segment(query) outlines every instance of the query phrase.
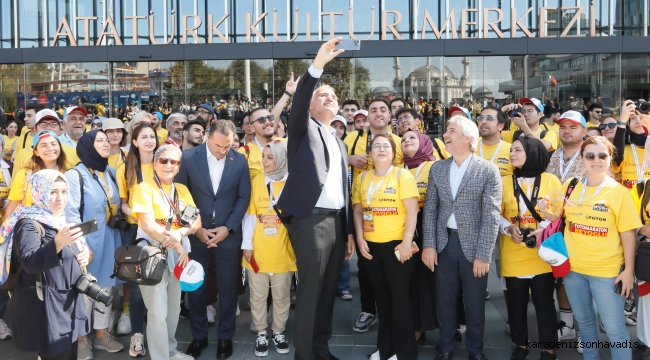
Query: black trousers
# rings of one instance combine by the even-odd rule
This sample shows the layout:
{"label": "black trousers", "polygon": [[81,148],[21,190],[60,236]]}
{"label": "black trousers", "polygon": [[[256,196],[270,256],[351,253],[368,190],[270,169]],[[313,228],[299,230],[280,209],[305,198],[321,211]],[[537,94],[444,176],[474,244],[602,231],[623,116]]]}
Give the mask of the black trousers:
{"label": "black trousers", "polygon": [[[69,360],[76,359],[76,350],[74,355],[72,352],[72,348],[69,349],[59,354],[54,355],[38,353],[38,357],[39,356],[41,360]],[[77,342],[75,341],[74,345],[75,351],[77,346]]]}
{"label": "black trousers", "polygon": [[[438,255],[438,265],[435,270],[436,276],[436,290],[437,296],[436,309],[440,330],[440,337],[438,346],[441,352],[452,353],[456,345],[456,331],[458,324],[458,307],[464,304],[466,315],[466,347],[470,356],[475,357],[481,356],[484,344],[483,340],[485,321],[485,291],[487,287],[487,275],[480,278],[474,276],[473,269],[473,263],[466,258],[461,247],[459,237],[450,233],[447,245]],[[463,301],[459,303],[459,295],[462,290]]]}
{"label": "black trousers", "polygon": [[557,324],[555,304],[553,296],[554,292],[555,279],[551,272],[534,276],[532,279],[522,279],[515,277],[505,277],[507,289],[507,304],[508,318],[510,327],[511,339],[518,346],[526,346],[528,337],[527,313],[529,298],[529,289],[535,309],[538,326],[539,341],[548,345],[543,347],[547,349],[555,348],[555,343],[557,340]]}
{"label": "black trousers", "polygon": [[377,296],[377,308],[380,319],[377,340],[381,360],[386,360],[394,354],[401,360],[417,359],[418,352],[413,321],[413,314],[410,293],[411,279],[416,263],[416,259],[412,258],[403,264],[395,257],[394,249],[402,240],[398,240],[385,243],[376,243],[368,241],[368,246],[373,259],[369,260],[361,256],[358,262],[363,262],[368,274],[374,291]]}
{"label": "black trousers", "polygon": [[[363,261],[357,261],[358,273],[358,280],[359,284],[360,294],[361,311],[375,315],[377,315],[376,302],[376,298],[375,293],[372,286],[370,282],[370,277],[366,268]],[[360,260],[361,257],[358,246],[355,242],[356,250]]]}
{"label": "black trousers", "polygon": [[347,239],[345,213],[336,216],[312,214],[303,220],[293,216],[289,219],[287,228],[289,232],[292,245],[296,256],[298,269],[298,282],[296,293],[294,345],[295,349],[295,359],[304,360],[311,360],[317,355],[327,358],[329,351],[327,342],[332,333],[332,321],[334,302],[336,295],[339,274],[345,255]]}

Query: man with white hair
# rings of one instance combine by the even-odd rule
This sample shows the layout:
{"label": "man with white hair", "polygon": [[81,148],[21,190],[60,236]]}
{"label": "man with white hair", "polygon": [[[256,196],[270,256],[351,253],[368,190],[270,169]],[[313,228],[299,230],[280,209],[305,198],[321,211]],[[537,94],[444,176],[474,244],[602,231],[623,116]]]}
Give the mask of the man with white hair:
{"label": "man with white hair", "polygon": [[[487,286],[487,277],[499,226],[500,210],[502,199],[502,188],[499,170],[495,164],[475,155],[479,136],[478,127],[465,116],[452,116],[443,135],[446,149],[452,157],[434,162],[430,172],[424,209],[422,262],[436,274],[436,310],[440,328],[439,351],[436,359],[451,359],[456,345],[457,312],[459,304],[464,304],[466,312],[466,346],[470,359],[483,360],[483,339],[485,323],[485,290]],[[458,303],[458,297],[462,290],[463,301]]]}
{"label": "man with white hair", "polygon": [[66,108],[63,118],[64,120],[63,125],[64,133],[59,136],[60,144],[76,148],[77,142],[84,133],[85,131],[85,118],[88,114],[87,110],[84,107],[79,106],[75,107],[70,107]]}
{"label": "man with white hair", "polygon": [[180,148],[182,147],[183,128],[188,121],[185,115],[178,113],[173,113],[168,117],[167,122],[168,138],[165,144],[172,144]]}

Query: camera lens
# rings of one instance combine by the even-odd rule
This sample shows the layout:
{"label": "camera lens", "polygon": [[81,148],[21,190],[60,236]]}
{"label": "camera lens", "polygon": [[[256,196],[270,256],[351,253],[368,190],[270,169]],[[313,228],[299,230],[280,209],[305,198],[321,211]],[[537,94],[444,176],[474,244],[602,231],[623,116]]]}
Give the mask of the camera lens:
{"label": "camera lens", "polygon": [[650,111],[650,104],[643,102],[645,103],[641,103],[638,108],[639,112],[640,112],[644,114],[648,114]]}
{"label": "camera lens", "polygon": [[107,291],[103,288],[95,283],[91,283],[88,287],[86,291],[86,295],[92,299],[100,302],[107,306],[111,306],[114,296]]}
{"label": "camera lens", "polygon": [[524,241],[525,245],[529,248],[535,248],[537,245],[537,241],[535,237],[526,237]]}

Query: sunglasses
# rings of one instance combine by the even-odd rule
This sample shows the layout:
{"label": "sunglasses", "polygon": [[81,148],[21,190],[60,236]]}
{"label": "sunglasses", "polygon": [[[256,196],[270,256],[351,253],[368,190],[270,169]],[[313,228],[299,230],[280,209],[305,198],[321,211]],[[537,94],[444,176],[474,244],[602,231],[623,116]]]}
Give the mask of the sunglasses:
{"label": "sunglasses", "polygon": [[268,120],[269,122],[273,122],[274,118],[274,115],[268,115],[268,116],[256,118],[258,119],[254,120],[261,124],[264,124]]}
{"label": "sunglasses", "polygon": [[143,121],[138,123],[133,127],[143,126],[141,125],[148,126],[152,126],[152,123],[147,121]]}
{"label": "sunglasses", "polygon": [[93,122],[92,127],[100,127],[103,125],[100,123],[94,123]]}
{"label": "sunglasses", "polygon": [[618,123],[610,123],[606,124],[600,124],[599,127],[602,131],[603,130],[607,128],[613,129],[616,128],[617,124]]}
{"label": "sunglasses", "polygon": [[596,155],[596,154],[592,152],[588,152],[584,154],[584,156],[587,160],[591,161],[595,160],[595,159],[597,155],[598,159],[604,161],[608,159],[609,158],[609,154],[601,152]]}
{"label": "sunglasses", "polygon": [[180,160],[171,159],[167,158],[159,158],[157,161],[158,163],[162,165],[166,165],[169,163],[174,166],[179,166],[180,164]]}
{"label": "sunglasses", "polygon": [[480,122],[485,121],[490,122],[495,120],[497,119],[491,116],[485,116],[481,115],[477,117],[477,122]]}

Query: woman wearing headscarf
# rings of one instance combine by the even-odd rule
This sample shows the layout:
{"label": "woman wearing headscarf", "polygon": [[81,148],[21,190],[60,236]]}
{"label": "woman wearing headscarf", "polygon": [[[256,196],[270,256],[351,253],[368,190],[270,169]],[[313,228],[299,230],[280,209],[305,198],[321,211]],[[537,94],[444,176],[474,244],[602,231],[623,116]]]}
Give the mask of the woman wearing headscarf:
{"label": "woman wearing headscarf", "polygon": [[[422,208],[425,199],[430,169],[435,160],[433,143],[429,137],[417,131],[408,130],[402,137],[402,149],[404,153],[404,160],[405,166],[415,178],[419,194],[416,230],[413,240],[421,250],[423,248],[422,229]],[[419,252],[414,255],[417,264],[411,280],[411,299],[413,306],[414,326],[416,330],[416,340],[424,332],[437,329],[438,325],[435,310],[435,276],[421,260],[421,253]]]}
{"label": "woman wearing headscarf", "polygon": [[[82,274],[80,266],[88,265],[90,254],[86,245],[75,244],[82,238],[79,229],[70,229],[71,224],[66,225],[64,209],[68,200],[68,186],[64,175],[56,170],[43,170],[31,176],[31,188],[32,206],[19,206],[0,228],[0,256],[8,261],[13,257],[15,266],[22,266],[23,270],[16,281],[10,309],[12,313],[11,324],[13,331],[13,345],[22,351],[37,352],[42,360],[69,358],[72,345],[78,338],[87,334],[89,330],[83,295],[75,289],[75,283]],[[38,292],[36,284],[38,274],[42,280],[42,291]],[[3,282],[7,275],[4,267],[0,272]]]}
{"label": "woman wearing headscarf", "polygon": [[293,273],[297,270],[296,259],[286,228],[279,218],[279,211],[276,205],[281,195],[288,175],[287,142],[276,141],[264,147],[262,161],[264,173],[256,176],[252,181],[250,203],[243,221],[243,240],[241,248],[243,252],[242,266],[247,269],[249,279],[251,311],[254,325],[258,333],[255,350],[257,356],[267,356],[269,342],[266,331],[267,326],[267,299],[270,287],[272,292],[273,306],[272,340],[278,353],[287,354],[291,350],[284,333],[290,307],[290,291]]}
{"label": "woman wearing headscarf", "polygon": [[621,173],[621,184],[630,189],[638,182],[646,178],[650,178],[650,169],[644,166],[644,148],[648,133],[647,129],[642,125],[641,116],[638,112],[632,100],[626,100],[622,108],[622,114],[616,130],[613,143],[616,150],[612,159],[612,170],[616,173]]}
{"label": "woman wearing headscarf", "polygon": [[548,152],[542,142],[533,137],[520,137],[513,142],[510,151],[510,160],[514,169],[512,177],[502,177],[503,197],[501,209],[501,232],[499,243],[501,276],[505,279],[507,291],[507,307],[511,338],[515,345],[512,351],[511,359],[516,360],[528,359],[529,351],[526,347],[528,339],[527,312],[529,296],[532,296],[537,318],[539,341],[550,345],[541,352],[540,359],[556,359],[554,345],[557,340],[556,312],[553,297],[555,281],[550,265],[537,255],[538,245],[535,237],[531,237],[530,232],[545,227],[549,224],[537,206],[538,199],[548,195],[554,190],[561,190],[562,185],[556,176],[545,172],[549,162]]}
{"label": "woman wearing headscarf", "polygon": [[[85,240],[94,255],[93,261],[88,265],[88,272],[97,278],[97,285],[103,287],[110,293],[112,287],[116,285],[116,279],[111,277],[113,272],[114,262],[113,256],[117,247],[121,245],[121,232],[116,221],[111,219],[120,216],[119,208],[120,200],[117,184],[115,178],[115,169],[108,166],[108,157],[110,153],[110,145],[106,134],[101,130],[94,130],[85,134],[79,139],[76,150],[81,162],[65,173],[69,186],[69,200],[65,210],[67,220],[72,223],[80,223],[93,219],[97,219],[98,231],[85,235]],[[93,327],[96,331],[96,338],[93,345],[87,337],[79,338],[78,349],[78,359],[92,359],[92,349],[102,349],[112,353],[123,350],[123,345],[115,340],[108,331],[111,308],[100,302],[86,297],[86,310],[88,317],[93,317]]]}

